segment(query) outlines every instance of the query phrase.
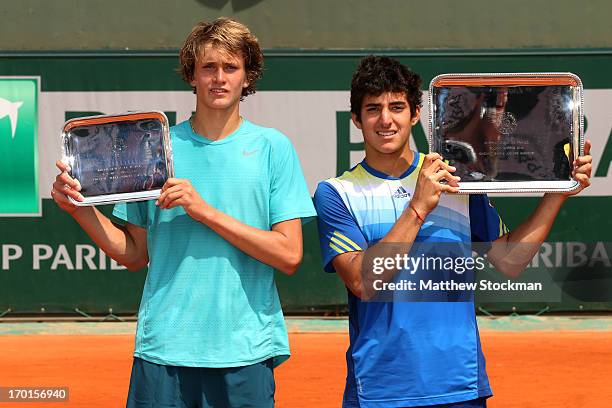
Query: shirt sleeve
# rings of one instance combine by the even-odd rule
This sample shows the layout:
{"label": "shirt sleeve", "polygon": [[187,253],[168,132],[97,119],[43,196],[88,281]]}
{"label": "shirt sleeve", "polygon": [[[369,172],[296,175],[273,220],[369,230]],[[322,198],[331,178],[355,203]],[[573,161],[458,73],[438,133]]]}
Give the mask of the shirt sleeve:
{"label": "shirt sleeve", "polygon": [[486,194],[477,194],[469,196],[469,208],[471,232],[471,236],[472,242],[481,242],[488,243],[497,239],[509,231],[496,209],[491,203]]}
{"label": "shirt sleeve", "polygon": [[147,202],[145,201],[143,202],[119,203],[115,204],[112,214],[119,219],[124,221],[138,226],[143,228],[147,228],[148,222]]}
{"label": "shirt sleeve", "polygon": [[316,216],[316,214],[297,154],[292,144],[284,135],[280,135],[273,147],[271,168],[270,219],[272,225],[279,222],[297,218],[307,218]]}
{"label": "shirt sleeve", "polygon": [[364,251],[368,246],[367,241],[359,227],[347,208],[338,192],[332,185],[327,182],[320,182],[315,193],[314,201],[318,216],[318,225],[319,237],[324,269],[327,272],[335,272],[332,261],[338,255],[349,252]]}

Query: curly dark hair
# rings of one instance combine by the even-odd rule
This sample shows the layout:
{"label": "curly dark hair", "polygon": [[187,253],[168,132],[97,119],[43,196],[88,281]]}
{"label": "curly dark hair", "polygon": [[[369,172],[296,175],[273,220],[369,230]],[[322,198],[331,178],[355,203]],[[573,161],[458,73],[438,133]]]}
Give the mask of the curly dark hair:
{"label": "curly dark hair", "polygon": [[263,70],[263,54],[257,39],[244,24],[228,18],[222,17],[211,22],[201,21],[195,26],[187,37],[179,53],[180,66],[178,71],[186,82],[190,83],[193,79],[197,57],[207,43],[230,54],[243,54],[246,76],[249,85],[242,90],[241,99],[256,92],[256,81],[261,78]]}
{"label": "curly dark hair", "polygon": [[409,104],[412,116],[414,116],[418,108],[422,107],[421,77],[410,69],[395,59],[389,57],[369,55],[363,58],[360,63],[352,78],[350,99],[351,111],[361,122],[361,108],[364,97],[369,95],[378,96],[386,92],[398,93],[402,92],[406,94],[406,98]]}

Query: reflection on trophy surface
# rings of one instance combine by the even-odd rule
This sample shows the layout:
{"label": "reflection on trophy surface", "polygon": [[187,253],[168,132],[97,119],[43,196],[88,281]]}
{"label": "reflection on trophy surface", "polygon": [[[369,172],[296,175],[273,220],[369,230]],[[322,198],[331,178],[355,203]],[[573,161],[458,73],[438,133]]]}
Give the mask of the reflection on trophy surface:
{"label": "reflection on trophy surface", "polygon": [[[493,179],[497,176],[498,150],[503,132],[511,128],[505,124],[505,108],[507,101],[507,88],[500,88],[489,94],[481,93],[477,96],[472,109],[463,119],[455,129],[449,129],[446,134],[448,147],[452,146],[456,149],[463,149],[469,160],[458,160],[457,152],[448,150],[445,157],[466,164],[473,178],[478,179]],[[457,101],[455,100],[450,102],[451,104]]]}
{"label": "reflection on trophy surface", "polygon": [[[112,125],[99,125],[94,127],[95,131],[83,140],[76,141],[85,147],[90,149],[90,155],[80,157],[80,180],[83,185],[84,194],[93,195],[133,191],[137,185],[140,190],[147,190],[162,187],[158,183],[147,183],[143,181],[148,177],[152,179],[155,166],[163,152],[160,142],[155,143],[149,132],[143,134],[133,122],[126,122],[120,126]],[[94,161],[97,165],[93,165]]]}
{"label": "reflection on trophy surface", "polygon": [[437,110],[435,120],[442,137],[442,143],[438,148],[444,158],[452,162],[457,168],[457,174],[465,181],[494,181],[567,180],[569,176],[569,135],[572,131],[571,90],[566,86],[516,86],[483,87],[463,87],[441,88],[436,95]]}

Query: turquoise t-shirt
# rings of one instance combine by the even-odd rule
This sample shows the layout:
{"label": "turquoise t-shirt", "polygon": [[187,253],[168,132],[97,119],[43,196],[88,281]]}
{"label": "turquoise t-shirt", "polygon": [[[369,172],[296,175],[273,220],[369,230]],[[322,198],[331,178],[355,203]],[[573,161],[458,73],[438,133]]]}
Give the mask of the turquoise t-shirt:
{"label": "turquoise t-shirt", "polygon": [[[150,263],[139,311],[134,355],[147,361],[167,365],[203,367],[232,367],[249,365],[272,358],[277,366],[290,355],[286,328],[274,279],[273,268],[254,259],[230,244],[209,228],[188,216],[181,206],[163,211],[152,201],[116,204],[113,213],[116,217],[147,229],[147,239]],[[278,130],[261,127],[245,120],[236,131],[219,141],[210,141],[193,133],[188,120],[170,128],[176,178],[188,179],[201,196],[213,207],[253,227],[269,231],[273,224],[290,219],[311,217],[316,215],[297,155],[290,141]]]}

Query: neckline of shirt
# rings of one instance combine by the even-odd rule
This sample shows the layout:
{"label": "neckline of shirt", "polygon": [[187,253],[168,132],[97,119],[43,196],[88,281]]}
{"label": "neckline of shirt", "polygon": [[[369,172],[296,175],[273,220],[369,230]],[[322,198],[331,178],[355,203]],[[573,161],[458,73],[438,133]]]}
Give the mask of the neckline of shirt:
{"label": "neckline of shirt", "polygon": [[413,161],[405,172],[398,177],[395,177],[382,172],[373,168],[367,164],[365,159],[359,164],[370,174],[375,177],[387,180],[400,180],[407,177],[414,172],[414,170],[418,167],[421,157],[421,153],[413,151]]}
{"label": "neckline of shirt", "polygon": [[246,118],[242,117],[241,122],[237,129],[232,132],[222,139],[218,140],[212,140],[208,139],[204,136],[195,133],[193,130],[189,120],[183,121],[183,126],[190,136],[192,140],[202,144],[213,145],[219,145],[231,142],[235,139],[237,135],[241,133],[247,128],[250,123]]}

